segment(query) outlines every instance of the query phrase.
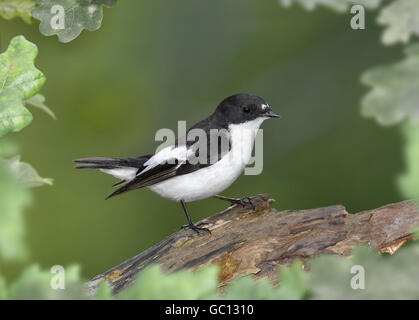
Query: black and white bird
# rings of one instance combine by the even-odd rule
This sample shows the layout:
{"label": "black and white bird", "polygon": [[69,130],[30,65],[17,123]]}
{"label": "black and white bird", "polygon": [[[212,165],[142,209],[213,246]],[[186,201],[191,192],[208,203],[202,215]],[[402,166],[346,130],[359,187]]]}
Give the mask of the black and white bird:
{"label": "black and white bird", "polygon": [[[136,189],[147,187],[164,198],[181,203],[188,221],[188,225],[184,226],[197,232],[201,230],[210,231],[193,224],[185,203],[212,197],[243,205],[249,204],[253,206],[249,197],[239,199],[223,197],[218,194],[230,186],[243,172],[251,157],[257,131],[265,119],[281,117],[271,109],[265,100],[255,95],[247,94],[237,94],[224,99],[218,106],[213,114],[196,124],[187,131],[188,138],[178,139],[174,144],[155,153],[135,158],[93,158],[75,159],[77,169],[98,169],[121,180],[113,186],[121,186],[107,198],[109,198]],[[192,132],[194,138],[188,139]]]}

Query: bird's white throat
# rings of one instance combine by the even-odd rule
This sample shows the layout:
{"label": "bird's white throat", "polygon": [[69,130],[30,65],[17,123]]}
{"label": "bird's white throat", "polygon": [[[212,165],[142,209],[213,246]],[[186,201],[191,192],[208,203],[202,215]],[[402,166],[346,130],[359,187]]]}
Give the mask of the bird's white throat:
{"label": "bird's white throat", "polygon": [[231,150],[228,155],[231,157],[231,161],[236,162],[243,165],[243,168],[248,164],[252,153],[253,148],[256,135],[263,121],[267,119],[266,117],[261,117],[256,119],[239,124],[233,124],[229,125],[230,138],[231,144]]}

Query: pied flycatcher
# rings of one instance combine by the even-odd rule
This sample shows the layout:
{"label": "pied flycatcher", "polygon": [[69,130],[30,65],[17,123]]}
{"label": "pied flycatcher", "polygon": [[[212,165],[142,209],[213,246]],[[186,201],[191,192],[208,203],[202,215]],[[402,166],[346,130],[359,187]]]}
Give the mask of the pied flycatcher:
{"label": "pied flycatcher", "polygon": [[[239,199],[223,197],[218,194],[230,186],[243,172],[250,159],[257,131],[265,119],[281,117],[271,109],[264,99],[250,94],[237,94],[227,98],[220,103],[213,114],[191,127],[187,133],[188,139],[178,139],[174,144],[155,153],[135,158],[93,158],[75,159],[77,169],[98,169],[121,180],[115,186],[121,186],[115,191],[108,198],[136,189],[147,187],[164,198],[181,203],[188,221],[188,225],[184,226],[198,232],[202,230],[209,231],[208,229],[199,227],[193,224],[185,203],[212,197],[243,205],[247,203],[254,207],[249,197]],[[188,138],[193,133],[194,139]],[[216,140],[214,145],[214,136]]]}

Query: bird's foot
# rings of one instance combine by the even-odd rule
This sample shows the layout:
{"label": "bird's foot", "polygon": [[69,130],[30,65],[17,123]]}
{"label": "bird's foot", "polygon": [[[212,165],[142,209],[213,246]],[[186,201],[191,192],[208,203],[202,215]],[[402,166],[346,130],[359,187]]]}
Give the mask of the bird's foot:
{"label": "bird's foot", "polygon": [[203,225],[205,223],[201,223],[197,225],[193,224],[184,225],[180,228],[183,229],[190,229],[194,231],[195,231],[198,235],[200,231],[209,232],[207,233],[211,234],[211,231],[207,228],[199,227],[199,225]]}
{"label": "bird's foot", "polygon": [[232,199],[229,201],[233,204],[241,205],[243,207],[250,205],[252,208],[252,210],[255,210],[255,206],[252,201],[250,197],[247,196],[242,198],[236,199]]}

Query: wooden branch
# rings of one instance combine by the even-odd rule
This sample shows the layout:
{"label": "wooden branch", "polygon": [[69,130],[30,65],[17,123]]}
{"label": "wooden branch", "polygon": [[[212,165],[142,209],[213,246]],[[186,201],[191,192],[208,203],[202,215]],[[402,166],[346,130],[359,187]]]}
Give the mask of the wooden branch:
{"label": "wooden branch", "polygon": [[373,210],[365,211],[355,214],[349,214],[342,205],[298,211],[292,210],[278,212],[270,206],[273,201],[266,195],[259,195],[251,198],[256,207],[254,211],[249,207],[233,206],[224,211],[201,221],[213,234],[202,233],[199,237],[193,230],[182,230],[173,234],[158,244],[102,274],[98,275],[88,283],[90,289],[94,290],[105,279],[111,283],[114,293],[118,293],[134,281],[138,272],[151,264],[159,263],[165,271],[171,272],[185,268],[194,270],[210,263],[217,263],[221,268],[220,281],[222,285],[238,277],[253,274],[257,277],[269,277],[272,281],[277,282],[277,270],[280,265],[289,265],[294,259],[305,260],[323,253],[350,256],[352,246],[360,244],[368,245],[380,251],[392,254],[411,238],[411,229],[419,224],[419,210],[413,202],[408,201],[392,204]]}

